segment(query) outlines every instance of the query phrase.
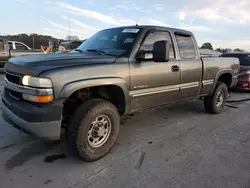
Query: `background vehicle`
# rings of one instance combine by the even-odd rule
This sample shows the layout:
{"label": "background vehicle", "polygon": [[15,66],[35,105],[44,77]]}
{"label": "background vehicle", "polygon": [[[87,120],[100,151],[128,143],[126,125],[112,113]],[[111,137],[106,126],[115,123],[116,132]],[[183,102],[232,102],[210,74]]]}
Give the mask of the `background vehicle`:
{"label": "background vehicle", "polygon": [[58,49],[59,51],[68,52],[79,47],[85,40],[80,40],[78,41],[62,41],[59,45],[59,49]]}
{"label": "background vehicle", "polygon": [[217,114],[223,111],[228,93],[228,89],[237,83],[237,75],[240,67],[238,58],[200,58],[197,44],[195,38],[191,32],[177,29],[153,26],[133,26],[108,29],[97,33],[72,52],[60,54],[53,54],[42,56],[11,58],[5,67],[6,75],[6,84],[3,94],[2,110],[4,119],[11,124],[24,130],[32,135],[48,140],[60,140],[61,127],[66,128],[67,142],[69,146],[82,160],[95,161],[106,155],[114,145],[118,136],[120,123],[120,115],[132,113],[146,109],[191,99],[203,98],[205,109],[210,113]]}
{"label": "background vehicle", "polygon": [[49,39],[48,44],[47,46],[41,45],[41,50],[45,52],[43,53],[49,53],[58,51],[59,47],[59,42],[61,41],[57,40],[50,40]]}
{"label": "background vehicle", "polygon": [[8,41],[9,49],[12,50],[31,50],[31,48],[23,43],[15,41]]}
{"label": "background vehicle", "polygon": [[232,52],[230,53],[226,53],[221,55],[221,57],[234,57],[239,59],[240,63],[240,72],[238,76],[238,80],[239,80],[237,85],[236,86],[237,89],[243,90],[250,91],[250,52]]}
{"label": "background vehicle", "polygon": [[222,54],[221,53],[213,50],[208,49],[204,49],[200,48],[199,50],[201,58],[202,57],[218,57]]}
{"label": "background vehicle", "polygon": [[44,53],[40,50],[33,50],[29,49],[26,45],[23,44],[18,42],[8,41],[5,39],[1,39],[0,37],[0,69],[4,67],[4,65],[8,60],[9,58],[14,57],[28,55],[42,54]]}
{"label": "background vehicle", "polygon": [[41,50],[45,52],[46,53],[54,52],[59,53],[65,53],[70,51],[80,46],[85,40],[73,41],[67,41],[59,40],[57,41],[53,40],[49,40],[48,45],[49,46],[45,46],[41,45]]}

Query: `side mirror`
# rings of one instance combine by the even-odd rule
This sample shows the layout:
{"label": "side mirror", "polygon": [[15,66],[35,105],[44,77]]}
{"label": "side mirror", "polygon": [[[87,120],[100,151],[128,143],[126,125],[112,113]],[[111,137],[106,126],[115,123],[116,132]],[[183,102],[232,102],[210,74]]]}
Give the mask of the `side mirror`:
{"label": "side mirror", "polygon": [[145,52],[143,51],[139,51],[136,55],[136,59],[140,61],[145,59]]}
{"label": "side mirror", "polygon": [[148,60],[152,60],[153,58],[152,51],[151,53],[144,51],[139,51],[136,55],[136,59],[140,61]]}
{"label": "side mirror", "polygon": [[169,61],[169,42],[167,41],[158,41],[154,43],[153,48],[153,60],[156,62],[165,62]]}

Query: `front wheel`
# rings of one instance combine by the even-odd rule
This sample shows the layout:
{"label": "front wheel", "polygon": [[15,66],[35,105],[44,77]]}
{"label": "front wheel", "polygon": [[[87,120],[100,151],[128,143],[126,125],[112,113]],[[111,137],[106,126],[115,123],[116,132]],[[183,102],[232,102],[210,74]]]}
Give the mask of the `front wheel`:
{"label": "front wheel", "polygon": [[118,136],[120,123],[120,116],[116,107],[116,106],[109,102],[101,99],[93,99],[81,105],[74,113],[69,123],[67,133],[67,140],[69,148],[79,156],[83,160],[92,162],[97,160],[105,156],[111,149],[115,143]]}
{"label": "front wheel", "polygon": [[204,99],[204,106],[207,112],[211,113],[212,114],[218,114],[222,112],[225,106],[228,94],[228,89],[226,84],[221,82],[218,82],[218,83],[215,90],[211,96],[206,96]]}

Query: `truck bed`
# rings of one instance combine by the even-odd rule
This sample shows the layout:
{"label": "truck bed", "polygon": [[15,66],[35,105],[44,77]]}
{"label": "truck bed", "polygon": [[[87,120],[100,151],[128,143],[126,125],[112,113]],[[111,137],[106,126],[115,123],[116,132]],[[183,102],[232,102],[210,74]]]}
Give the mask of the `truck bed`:
{"label": "truck bed", "polygon": [[10,53],[10,57],[14,57],[28,55],[34,55],[43,54],[43,51],[41,50],[11,50]]}
{"label": "truck bed", "polygon": [[[204,72],[203,79],[204,80],[214,79],[219,71],[228,70],[233,70],[239,68],[239,60],[236,58],[229,58],[217,57],[214,57],[210,58],[201,58],[201,60],[203,63]],[[221,66],[218,66],[219,65]]]}
{"label": "truck bed", "polygon": [[6,61],[0,61],[0,71],[2,71],[4,66],[7,61],[10,58],[15,57],[29,55],[40,55],[45,53],[41,50],[10,50],[9,54],[9,58],[8,59],[6,59]]}
{"label": "truck bed", "polygon": [[[237,58],[233,58],[215,57],[203,57],[205,58],[201,58],[201,60],[203,68],[204,72],[203,70],[202,80],[210,81],[213,82],[218,78],[219,74],[223,73],[223,71],[226,71],[239,70],[240,66],[239,64],[239,60]],[[207,93],[208,91],[212,91],[213,84],[205,83],[203,81],[203,86],[200,92],[200,95]],[[229,86],[232,87],[233,85]]]}

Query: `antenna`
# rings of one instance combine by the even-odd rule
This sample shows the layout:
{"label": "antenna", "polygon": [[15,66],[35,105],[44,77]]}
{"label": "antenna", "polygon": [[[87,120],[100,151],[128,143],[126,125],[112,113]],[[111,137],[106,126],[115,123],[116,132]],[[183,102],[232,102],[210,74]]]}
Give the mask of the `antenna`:
{"label": "antenna", "polygon": [[138,26],[138,20],[136,20],[136,26]]}

